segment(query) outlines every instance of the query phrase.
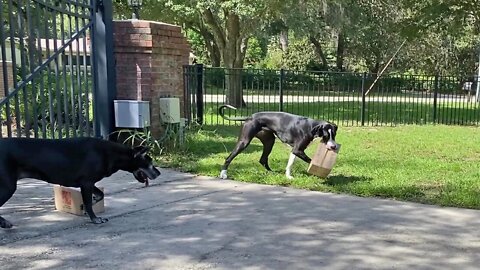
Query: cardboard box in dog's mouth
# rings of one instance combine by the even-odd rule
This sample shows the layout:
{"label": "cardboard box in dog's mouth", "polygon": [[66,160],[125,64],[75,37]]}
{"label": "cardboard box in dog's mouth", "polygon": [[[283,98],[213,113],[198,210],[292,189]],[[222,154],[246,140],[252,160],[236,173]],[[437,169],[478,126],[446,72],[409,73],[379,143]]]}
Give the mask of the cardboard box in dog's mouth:
{"label": "cardboard box in dog's mouth", "polygon": [[341,146],[340,144],[337,144],[337,149],[333,150],[328,149],[325,143],[320,142],[316,152],[315,153],[307,170],[308,173],[315,175],[322,178],[326,178],[330,173],[336,163],[336,159]]}
{"label": "cardboard box in dog's mouth", "polygon": [[[80,190],[76,188],[64,187],[65,186],[54,185],[54,189],[55,205],[56,209],[62,212],[70,213],[76,215],[82,216],[85,215],[85,211],[81,194]],[[104,199],[93,204],[93,210],[95,214],[104,212]],[[104,187],[99,187],[100,190],[104,191]]]}

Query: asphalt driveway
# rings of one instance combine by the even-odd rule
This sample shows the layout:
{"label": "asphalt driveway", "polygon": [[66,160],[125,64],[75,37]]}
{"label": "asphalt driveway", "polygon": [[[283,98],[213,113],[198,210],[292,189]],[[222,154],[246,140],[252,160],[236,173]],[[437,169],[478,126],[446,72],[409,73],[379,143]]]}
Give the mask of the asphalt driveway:
{"label": "asphalt driveway", "polygon": [[16,225],[12,230],[0,230],[0,263],[2,269],[248,269],[480,269],[480,211],[454,208],[446,208],[387,200],[362,198],[213,179],[162,169],[162,177],[146,189],[129,174],[118,173],[100,182],[106,193],[106,211],[102,216],[111,219],[107,224],[92,225],[87,218],[54,211],[52,186],[36,180],[22,180],[14,197],[0,210],[0,214]]}

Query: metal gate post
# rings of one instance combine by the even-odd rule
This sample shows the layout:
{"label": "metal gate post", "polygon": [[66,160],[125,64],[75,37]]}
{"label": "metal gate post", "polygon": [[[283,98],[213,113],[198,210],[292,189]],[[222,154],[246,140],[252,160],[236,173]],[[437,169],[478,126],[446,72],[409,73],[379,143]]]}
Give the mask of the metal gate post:
{"label": "metal gate post", "polygon": [[366,94],[365,90],[366,76],[366,72],[365,72],[362,74],[361,89],[362,98],[361,103],[361,117],[360,115],[361,121],[361,126],[365,126],[366,105]]}
{"label": "metal gate post", "polygon": [[198,124],[203,125],[204,115],[204,110],[203,91],[204,93],[203,84],[203,78],[204,74],[203,64],[196,64],[195,69],[196,69],[196,73],[197,82],[196,87],[197,85],[196,94],[197,115],[197,120]]}
{"label": "metal gate post", "polygon": [[284,87],[285,75],[285,71],[283,68],[280,70],[279,87],[279,111],[282,112],[284,111],[284,105],[283,107],[284,99],[283,101],[284,95]]}
{"label": "metal gate post", "polygon": [[438,73],[435,74],[434,87],[434,92],[433,109],[433,117],[432,122],[435,124],[437,124],[437,112],[438,100],[439,82],[439,78],[440,80]]}
{"label": "metal gate post", "polygon": [[116,97],[116,85],[113,48],[113,32],[112,9],[112,0],[91,0],[96,7],[94,17],[94,27],[91,39],[93,44],[92,49],[93,63],[95,72],[94,89],[94,105],[95,127],[95,136],[108,139],[111,134],[114,130],[114,110],[113,101]]}

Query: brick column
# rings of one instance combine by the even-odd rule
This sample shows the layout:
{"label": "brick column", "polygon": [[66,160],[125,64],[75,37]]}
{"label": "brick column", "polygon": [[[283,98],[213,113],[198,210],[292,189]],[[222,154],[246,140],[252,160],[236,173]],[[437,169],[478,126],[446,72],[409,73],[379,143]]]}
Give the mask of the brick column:
{"label": "brick column", "polygon": [[160,124],[159,97],[176,97],[180,98],[181,112],[183,114],[183,65],[187,65],[189,60],[190,47],[179,26],[157,22],[137,20],[129,20],[127,21],[114,21],[114,51],[116,62],[117,99],[138,100],[150,101],[151,123],[152,132],[155,136],[159,136],[161,132]]}
{"label": "brick column", "polygon": [[0,60],[0,78],[2,78],[2,80],[0,82],[0,98],[3,98],[5,95],[5,81],[6,79],[8,87],[13,87],[14,83],[13,79],[12,66],[12,62],[8,61],[4,61],[6,62],[7,72],[7,78],[4,78],[3,75],[3,64]]}

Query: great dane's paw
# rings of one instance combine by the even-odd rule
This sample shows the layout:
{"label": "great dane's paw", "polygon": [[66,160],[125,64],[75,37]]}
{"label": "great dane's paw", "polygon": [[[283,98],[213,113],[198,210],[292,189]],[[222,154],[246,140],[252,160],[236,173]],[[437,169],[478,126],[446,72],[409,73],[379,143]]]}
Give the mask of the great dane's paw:
{"label": "great dane's paw", "polygon": [[222,179],[227,179],[228,178],[227,174],[227,170],[222,170],[219,177]]}
{"label": "great dane's paw", "polygon": [[294,179],[294,177],[288,174],[286,174],[286,178],[290,180]]}
{"label": "great dane's paw", "polygon": [[0,227],[2,228],[6,228],[6,229],[14,227],[13,226],[13,224],[8,221],[4,219],[2,220],[0,220]]}
{"label": "great dane's paw", "polygon": [[100,224],[108,222],[108,219],[106,218],[97,217],[93,219],[92,218],[92,222],[95,224]]}

